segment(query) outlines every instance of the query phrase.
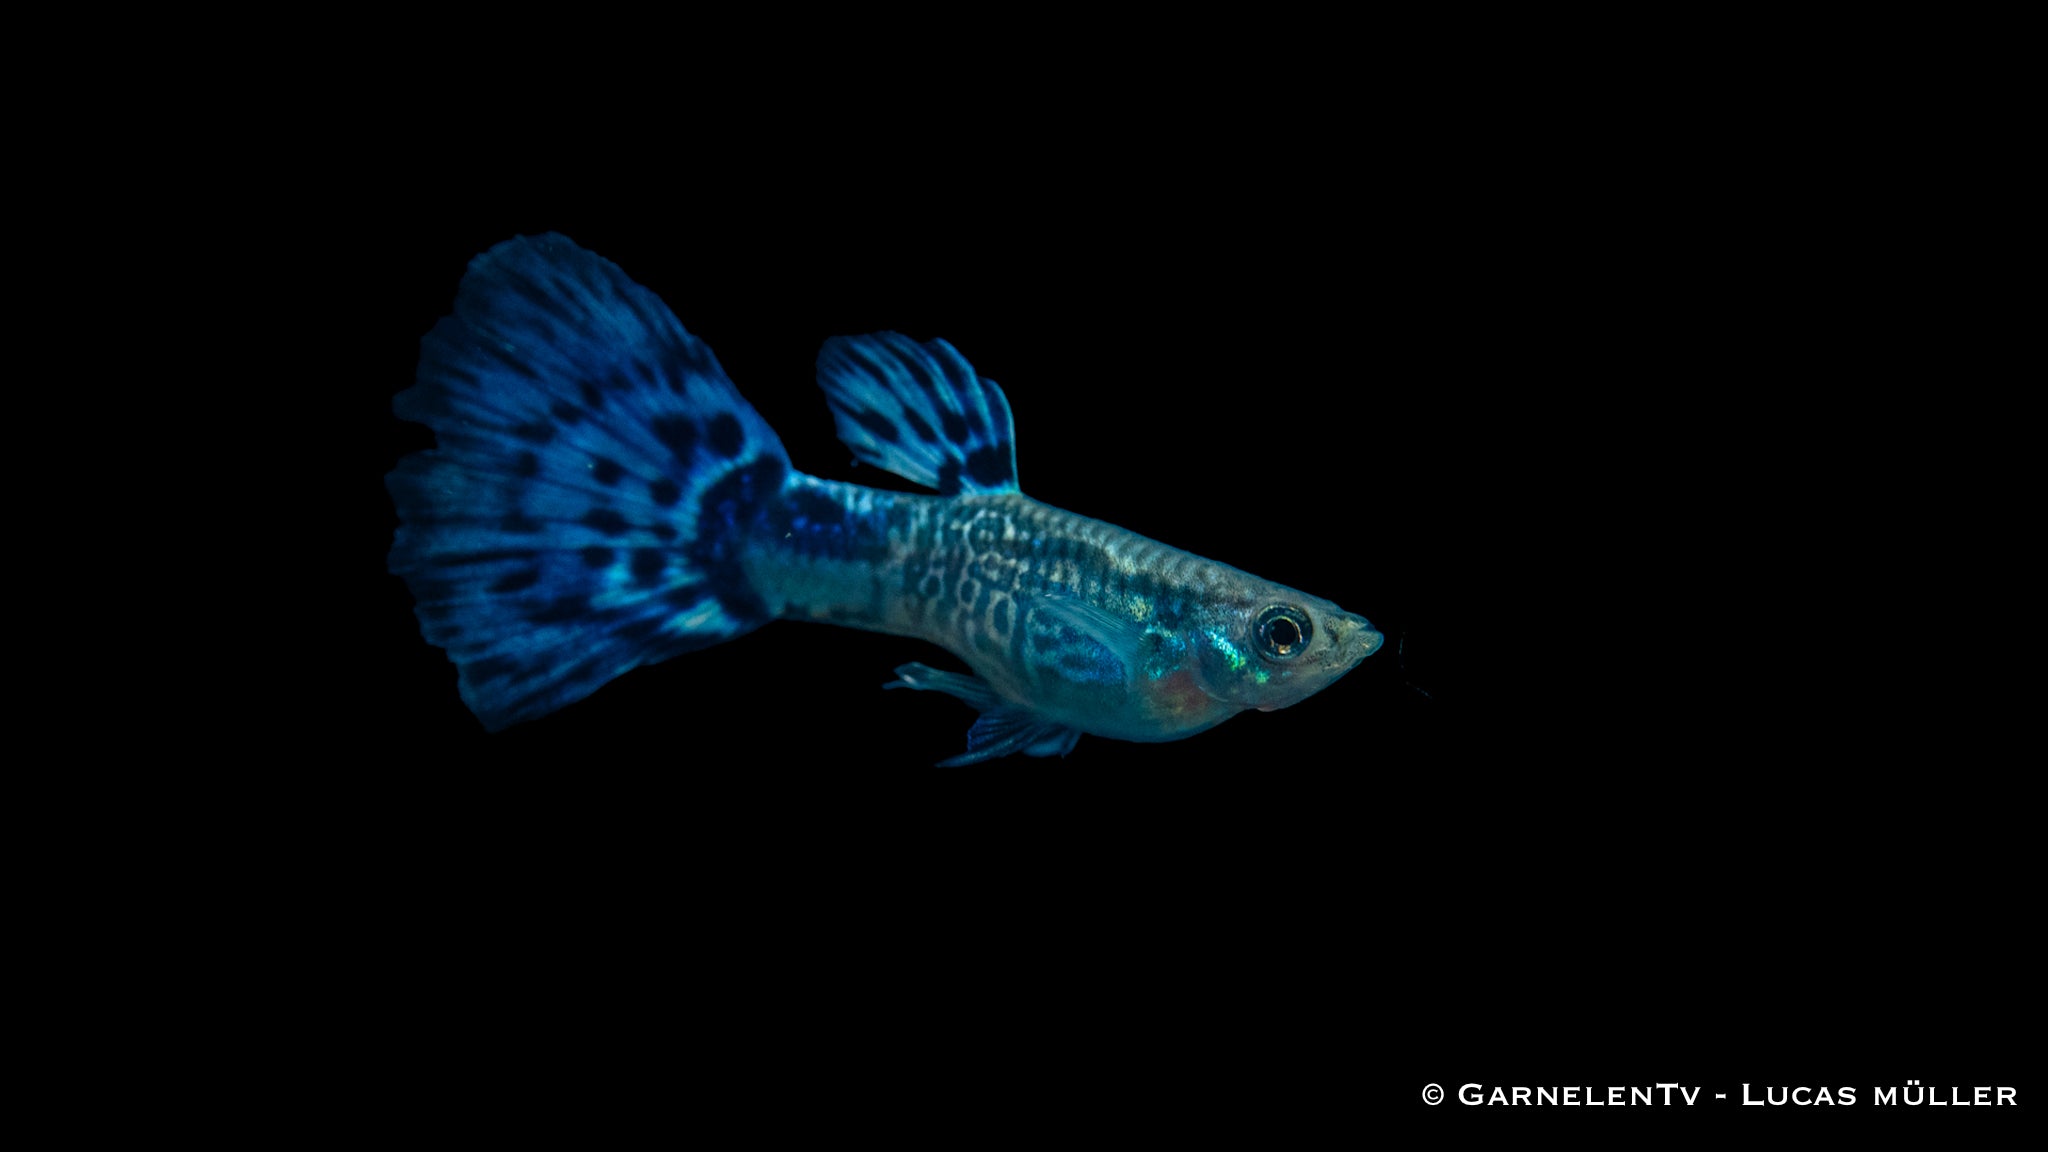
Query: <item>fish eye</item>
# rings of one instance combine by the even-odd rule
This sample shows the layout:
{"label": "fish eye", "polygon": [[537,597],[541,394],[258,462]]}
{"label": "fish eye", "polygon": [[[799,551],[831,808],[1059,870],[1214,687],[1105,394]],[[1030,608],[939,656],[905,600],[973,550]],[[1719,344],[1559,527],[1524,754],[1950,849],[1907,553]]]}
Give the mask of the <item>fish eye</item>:
{"label": "fish eye", "polygon": [[1306,647],[1312,633],[1312,624],[1307,614],[1298,609],[1282,605],[1273,605],[1264,609],[1258,616],[1255,627],[1255,633],[1261,651],[1268,659],[1283,660],[1292,658]]}

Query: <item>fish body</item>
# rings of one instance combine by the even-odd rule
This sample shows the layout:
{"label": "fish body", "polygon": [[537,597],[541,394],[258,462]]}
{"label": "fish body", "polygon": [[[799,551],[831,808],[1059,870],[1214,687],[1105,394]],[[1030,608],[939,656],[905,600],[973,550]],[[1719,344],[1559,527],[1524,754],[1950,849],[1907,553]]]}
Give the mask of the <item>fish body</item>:
{"label": "fish body", "polygon": [[1247,710],[1286,707],[1327,685],[1381,646],[1371,623],[1328,602],[1025,496],[1018,488],[1008,399],[941,339],[921,344],[894,333],[830,339],[819,359],[819,378],[843,439],[858,457],[938,493],[904,494],[811,476],[792,468],[780,442],[662,302],[610,263],[556,235],[508,240],[472,262],[452,314],[424,338],[418,384],[396,399],[398,413],[434,428],[440,447],[405,459],[387,481],[402,520],[390,562],[414,593],[424,634],[457,663],[463,700],[492,731],[563,707],[631,668],[733,638],[775,619],[813,620],[926,640],[955,653],[973,675],[906,663],[889,686],[948,692],[981,712],[955,765],[1010,754],[1065,755],[1083,733],[1134,741],[1178,740]]}

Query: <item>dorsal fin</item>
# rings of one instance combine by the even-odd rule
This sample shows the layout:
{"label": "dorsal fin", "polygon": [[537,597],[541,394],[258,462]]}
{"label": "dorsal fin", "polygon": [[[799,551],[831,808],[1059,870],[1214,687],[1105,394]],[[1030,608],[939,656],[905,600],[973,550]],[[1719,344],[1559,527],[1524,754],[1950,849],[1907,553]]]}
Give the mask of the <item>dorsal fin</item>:
{"label": "dorsal fin", "polygon": [[1011,414],[1002,390],[992,381],[978,377],[962,356],[943,339],[920,344],[895,332],[827,339],[818,359],[818,380],[833,410],[839,437],[863,461],[949,496],[967,492],[1001,493],[1018,491]]}

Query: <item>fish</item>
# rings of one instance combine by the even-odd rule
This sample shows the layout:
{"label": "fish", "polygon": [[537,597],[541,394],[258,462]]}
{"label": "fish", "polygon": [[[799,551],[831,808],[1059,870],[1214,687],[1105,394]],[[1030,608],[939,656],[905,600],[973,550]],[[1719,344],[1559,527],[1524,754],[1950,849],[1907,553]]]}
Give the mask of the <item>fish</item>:
{"label": "fish", "polygon": [[797,471],[776,434],[665,303],[612,262],[555,233],[506,240],[473,259],[459,284],[452,311],[423,336],[415,383],[392,399],[396,416],[431,428],[437,447],[404,457],[385,480],[400,520],[387,561],[412,594],[422,635],[455,663],[461,701],[493,733],[567,707],[632,669],[733,640],[778,619],[820,622],[923,640],[953,653],[969,672],[905,662],[884,687],[950,694],[978,713],[952,768],[1011,755],[1066,757],[1083,736],[1156,743],[1190,737],[1245,711],[1283,709],[1327,687],[1383,646],[1372,622],[1331,602],[1026,496],[1019,487],[1011,410],[1005,393],[942,338],[920,342],[893,331],[827,339],[816,370],[839,437],[855,456],[932,494],[879,489]]}

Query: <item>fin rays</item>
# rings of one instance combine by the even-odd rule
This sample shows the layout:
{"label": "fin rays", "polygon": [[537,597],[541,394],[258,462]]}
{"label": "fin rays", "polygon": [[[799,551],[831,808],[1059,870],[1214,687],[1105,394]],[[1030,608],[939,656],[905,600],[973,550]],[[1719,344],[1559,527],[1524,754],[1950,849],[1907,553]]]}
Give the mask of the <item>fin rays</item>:
{"label": "fin rays", "polygon": [[895,669],[900,679],[884,684],[884,688],[908,688],[941,692],[961,699],[982,713],[968,733],[968,751],[938,763],[938,767],[957,767],[1018,753],[1039,757],[1067,755],[1077,743],[1080,732],[1047,719],[1029,709],[1003,700],[982,680],[974,676],[935,669],[920,663],[910,663]]}
{"label": "fin rays", "polygon": [[860,460],[949,496],[967,492],[1017,492],[1012,416],[1002,390],[992,381],[978,377],[964,358],[943,339],[919,344],[899,334],[886,332],[856,337],[836,337],[826,341],[818,360],[818,380],[832,408],[839,436]]}
{"label": "fin rays", "polygon": [[433,428],[439,448],[403,459],[386,481],[402,520],[389,560],[414,593],[423,634],[457,663],[463,699],[489,730],[537,717],[581,698],[629,668],[731,638],[764,623],[769,614],[728,554],[751,511],[778,495],[789,470],[780,442],[734,388],[708,348],[685,330],[663,303],[610,262],[554,235],[508,240],[473,261],[449,315],[423,339],[417,385],[393,399],[397,414]]}

